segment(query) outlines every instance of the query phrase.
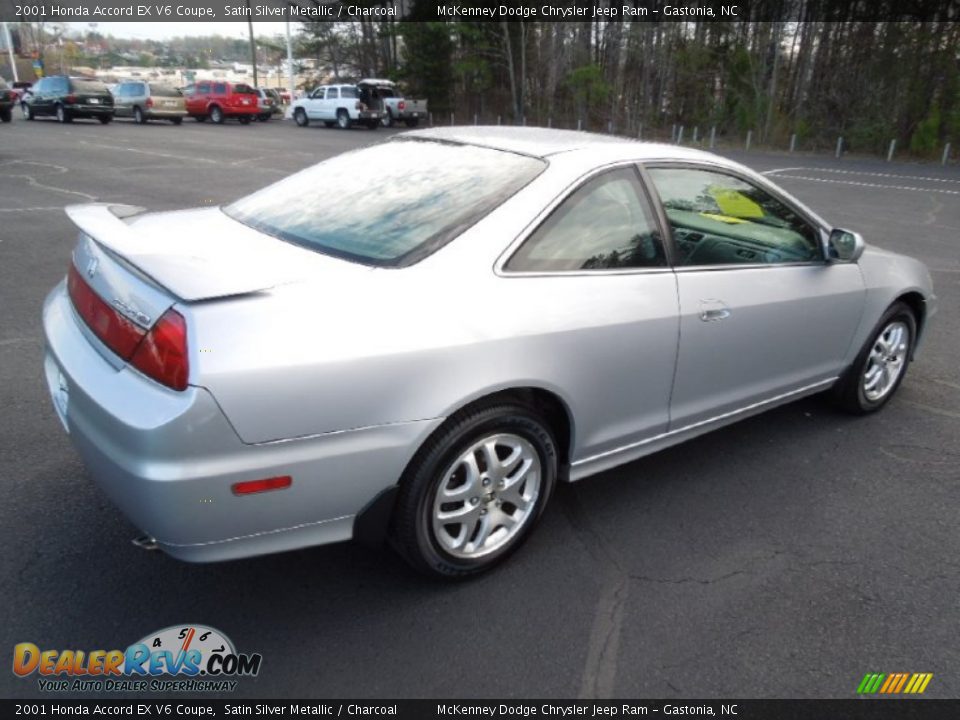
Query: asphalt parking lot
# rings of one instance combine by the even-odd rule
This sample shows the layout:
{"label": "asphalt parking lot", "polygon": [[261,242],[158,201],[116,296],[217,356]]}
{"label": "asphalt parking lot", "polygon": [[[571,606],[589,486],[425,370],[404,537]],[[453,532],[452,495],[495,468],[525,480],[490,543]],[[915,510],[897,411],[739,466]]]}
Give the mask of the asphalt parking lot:
{"label": "asphalt parking lot", "polygon": [[[221,628],[243,652],[263,653],[260,676],[240,683],[238,697],[451,697],[661,697],[852,697],[865,672],[933,672],[928,697],[960,697],[960,528],[957,521],[960,489],[960,172],[956,168],[821,157],[753,154],[737,158],[773,177],[835,224],[860,230],[873,244],[917,256],[931,267],[941,309],[899,393],[882,413],[861,420],[837,414],[818,397],[795,403],[558,491],[537,533],[506,566],[471,582],[443,585],[414,575],[395,555],[346,544],[223,564],[189,565],[130,545],[137,532],[89,480],[52,410],[41,372],[40,304],[64,274],[76,234],[61,207],[94,199],[166,209],[223,203],[342,150],[383,140],[391,131],[298,129],[289,121],[226,126],[77,122],[68,126],[17,119],[0,127],[0,476],[5,498],[0,504],[0,601],[3,605],[0,656],[26,640],[44,648],[122,648],[155,630],[190,621]],[[0,671],[0,697],[39,697],[36,679],[23,680]]]}

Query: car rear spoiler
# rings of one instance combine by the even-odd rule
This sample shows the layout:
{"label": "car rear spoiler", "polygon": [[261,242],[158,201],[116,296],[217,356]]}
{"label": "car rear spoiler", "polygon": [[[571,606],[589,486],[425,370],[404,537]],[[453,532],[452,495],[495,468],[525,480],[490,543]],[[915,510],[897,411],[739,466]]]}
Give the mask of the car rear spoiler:
{"label": "car rear spoiler", "polygon": [[66,206],[65,213],[77,227],[99,245],[140,272],[157,285],[184,301],[192,301],[241,295],[268,289],[295,279],[288,274],[257,263],[244,262],[242,243],[234,243],[228,248],[224,246],[229,240],[198,239],[188,252],[170,249],[170,241],[154,228],[146,231],[126,222],[145,212],[143,208],[127,205],[99,203]]}

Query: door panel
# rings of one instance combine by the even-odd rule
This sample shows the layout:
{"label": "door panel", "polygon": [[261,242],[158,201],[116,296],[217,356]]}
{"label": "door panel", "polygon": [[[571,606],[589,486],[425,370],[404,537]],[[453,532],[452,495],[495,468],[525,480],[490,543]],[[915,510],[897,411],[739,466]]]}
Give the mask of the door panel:
{"label": "door panel", "polygon": [[822,229],[786,200],[741,172],[691,163],[651,165],[647,172],[671,231],[681,313],[678,361],[671,403],[671,431],[683,428],[837,377],[862,312],[865,292],[858,266],[825,262]]}
{"label": "door panel", "polygon": [[863,308],[864,290],[859,270],[855,265],[834,264],[826,265],[768,267],[686,271],[677,272],[681,316],[679,357],[671,407],[671,430],[694,424],[838,375]]}
{"label": "door panel", "polygon": [[[526,307],[539,318],[530,325],[542,328],[542,350],[533,356],[561,359],[536,372],[568,390],[577,427],[573,461],[583,463],[666,431],[671,387],[675,367],[679,324],[675,273],[667,266],[659,225],[634,167],[630,165],[595,174],[573,190],[522,242],[503,266],[506,273],[526,273],[523,283],[507,283],[520,297],[498,293],[498,300],[513,308]],[[521,297],[537,298],[534,305]]]}

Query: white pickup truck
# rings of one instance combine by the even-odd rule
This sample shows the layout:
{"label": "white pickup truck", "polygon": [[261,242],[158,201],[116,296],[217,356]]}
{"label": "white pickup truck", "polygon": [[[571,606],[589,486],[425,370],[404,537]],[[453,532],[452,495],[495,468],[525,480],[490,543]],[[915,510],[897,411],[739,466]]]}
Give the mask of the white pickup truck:
{"label": "white pickup truck", "polygon": [[311,120],[322,121],[328,128],[336,125],[342,129],[347,129],[354,124],[364,125],[371,129],[376,129],[381,122],[382,110],[382,102],[372,95],[369,90],[352,84],[318,86],[305,97],[292,102],[292,116],[299,127],[308,126]]}
{"label": "white pickup truck", "polygon": [[399,122],[403,122],[409,127],[417,127],[421,118],[427,118],[427,100],[422,100],[405,98],[394,82],[384,79],[368,78],[358,81],[358,87],[367,91],[381,101],[382,105],[381,123],[386,127],[390,127]]}

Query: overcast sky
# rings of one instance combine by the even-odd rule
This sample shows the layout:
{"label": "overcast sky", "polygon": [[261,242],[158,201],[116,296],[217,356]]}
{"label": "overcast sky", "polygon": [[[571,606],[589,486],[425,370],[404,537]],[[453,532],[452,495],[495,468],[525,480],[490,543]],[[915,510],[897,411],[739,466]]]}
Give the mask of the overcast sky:
{"label": "overcast sky", "polygon": [[[120,38],[160,40],[178,36],[198,36],[218,34],[228,37],[248,37],[248,25],[246,20],[233,21],[201,22],[104,22],[97,25],[96,30],[102,34]],[[255,35],[273,35],[285,33],[285,22],[253,22]],[[68,24],[74,30],[85,32],[90,29],[89,23],[73,22]],[[301,23],[293,22],[290,31],[295,34]]]}

